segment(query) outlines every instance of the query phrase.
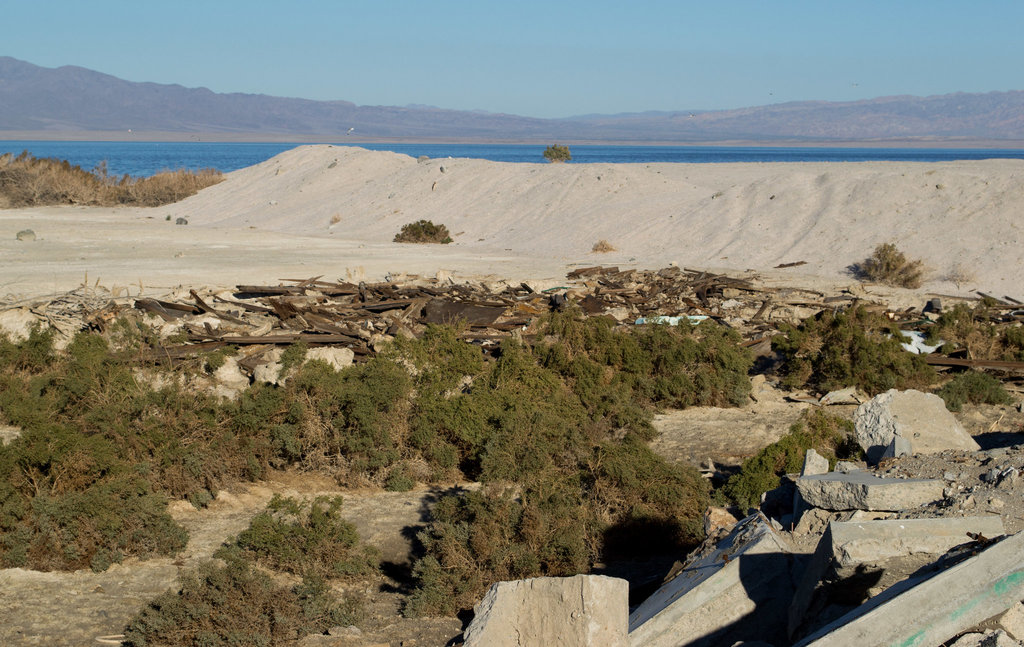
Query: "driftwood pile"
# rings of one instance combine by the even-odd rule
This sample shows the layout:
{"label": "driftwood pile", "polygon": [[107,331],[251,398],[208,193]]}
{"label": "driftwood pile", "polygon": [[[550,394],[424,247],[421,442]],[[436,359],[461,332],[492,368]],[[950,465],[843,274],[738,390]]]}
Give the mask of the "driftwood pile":
{"label": "driftwood pile", "polygon": [[540,316],[554,309],[577,306],[588,315],[613,317],[619,323],[633,324],[639,317],[701,315],[740,329],[752,345],[771,333],[778,321],[795,321],[824,308],[850,305],[855,296],[827,297],[819,291],[757,288],[750,280],[671,267],[656,271],[622,270],[611,266],[576,269],[567,275],[565,284],[546,288],[530,283],[517,284],[457,283],[412,277],[377,283],[329,282],[317,277],[274,286],[240,285],[232,292],[203,296],[191,289],[188,303],[136,298],[133,306],[170,322],[182,322],[190,343],[161,348],[154,359],[173,360],[227,345],[270,347],[302,342],[311,347],[327,345],[349,347],[358,361],[372,355],[382,342],[398,335],[418,335],[427,324],[456,324],[463,339],[491,352],[516,330],[525,330]]}
{"label": "driftwood pile", "polygon": [[[302,342],[310,347],[339,346],[351,349],[357,361],[365,361],[386,341],[398,335],[419,335],[427,324],[457,324],[460,337],[493,355],[503,339],[529,329],[537,318],[554,309],[577,307],[589,316],[604,316],[629,326],[640,318],[673,317],[706,317],[738,330],[749,345],[766,351],[781,322],[795,324],[826,309],[839,309],[859,303],[883,311],[906,329],[924,322],[921,307],[892,312],[883,304],[866,300],[864,292],[845,291],[829,295],[810,289],[756,285],[757,276],[741,278],[675,267],[649,271],[598,266],[572,270],[561,284],[552,281],[511,284],[504,282],[455,283],[451,280],[402,275],[380,283],[331,282],[315,278],[283,280],[281,285],[238,285],[235,290],[200,294],[193,289],[172,301],[146,298],[106,300],[102,306],[95,295],[85,303],[74,292],[71,306],[58,299],[32,308],[32,312],[68,329],[70,317],[86,327],[103,330],[126,304],[174,324],[186,333],[187,343],[158,347],[149,358],[155,361],[173,361],[228,345],[242,349],[241,367],[251,370],[271,348]],[[980,295],[988,300],[993,321],[1015,325],[1024,319],[1021,303]],[[1024,370],[1024,362],[980,362],[975,359],[931,356],[931,363],[1012,371]],[[923,310],[942,308],[937,299],[931,299]]]}

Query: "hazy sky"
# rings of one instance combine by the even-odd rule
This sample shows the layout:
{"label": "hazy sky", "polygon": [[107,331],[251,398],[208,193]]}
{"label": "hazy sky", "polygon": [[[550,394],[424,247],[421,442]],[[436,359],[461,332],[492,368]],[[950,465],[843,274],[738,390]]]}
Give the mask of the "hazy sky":
{"label": "hazy sky", "polygon": [[734,108],[802,100],[846,101],[898,94],[920,95],[1024,89],[1024,2],[975,0],[652,1],[416,0],[307,1],[217,0],[47,1],[5,0],[0,53],[43,66],[79,65],[129,80],[204,86],[218,92],[244,92],[321,99],[342,99],[365,105],[426,104],[455,109],[476,109],[540,117],[651,110],[690,110]]}

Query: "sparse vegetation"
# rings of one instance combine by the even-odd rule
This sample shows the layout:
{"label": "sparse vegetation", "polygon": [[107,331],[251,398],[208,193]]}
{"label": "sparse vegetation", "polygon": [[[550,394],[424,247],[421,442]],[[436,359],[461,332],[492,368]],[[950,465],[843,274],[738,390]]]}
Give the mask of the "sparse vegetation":
{"label": "sparse vegetation", "polygon": [[937,381],[937,374],[922,358],[902,349],[898,332],[887,318],[860,306],[839,312],[823,311],[816,316],[806,320],[798,327],[782,325],[783,334],[773,338],[772,346],[785,360],[783,385],[790,389],[810,388],[820,393],[853,386],[872,396],[892,388],[904,389],[925,387]]}
{"label": "sparse vegetation", "polygon": [[405,611],[411,615],[447,613],[470,605],[488,584],[499,579],[587,572],[597,560],[684,549],[700,539],[699,518],[708,499],[707,487],[694,469],[668,465],[644,444],[654,434],[649,415],[654,405],[682,407],[700,404],[736,405],[749,391],[750,354],[739,348],[734,333],[711,323],[692,330],[658,326],[622,331],[600,318],[585,319],[573,311],[552,314],[542,323],[532,347],[507,342],[499,359],[475,380],[469,393],[446,400],[429,397],[425,430],[436,429],[442,439],[430,438],[430,447],[448,445],[464,473],[485,483],[482,492],[445,497],[435,510],[435,519],[421,537],[428,554],[414,566],[418,584]]}
{"label": "sparse vegetation", "polygon": [[66,161],[49,158],[36,158],[26,151],[17,156],[9,154],[0,155],[0,208],[13,208],[48,205],[133,206],[160,206],[179,201],[196,193],[202,189],[222,181],[223,175],[212,168],[195,172],[183,170],[161,172],[150,177],[109,176],[103,163],[94,171],[87,171]]}
{"label": "sparse vegetation", "polygon": [[325,579],[362,576],[378,572],[379,555],[376,550],[360,543],[354,526],[341,517],[342,497],[320,497],[307,502],[275,495],[265,511],[255,516],[246,530],[239,534],[234,543],[218,552],[215,556],[222,557],[238,554],[265,567],[298,575]]}
{"label": "sparse vegetation", "polygon": [[610,243],[606,240],[602,239],[594,244],[591,251],[595,253],[607,253],[617,251],[617,249]]}
{"label": "sparse vegetation", "polygon": [[937,321],[928,329],[928,341],[932,343],[945,342],[942,351],[947,353],[958,350],[966,350],[968,357],[973,359],[1019,361],[1024,361],[1024,327],[1018,325],[1012,326],[997,326],[990,322],[990,304],[983,301],[973,308],[961,303],[941,313]]}
{"label": "sparse vegetation", "polygon": [[949,411],[960,412],[965,403],[1001,405],[1012,404],[1013,400],[1000,381],[988,374],[976,371],[968,371],[958,375],[940,389],[937,393],[944,401]]}
{"label": "sparse vegetation", "polygon": [[543,153],[544,158],[553,163],[560,163],[570,161],[572,158],[571,153],[568,147],[564,145],[555,144],[547,147]]}
{"label": "sparse vegetation", "polygon": [[430,221],[426,220],[420,220],[413,223],[408,223],[402,227],[401,231],[393,238],[394,242],[407,243],[426,243],[447,244],[453,241],[446,226],[442,224],[436,225]]}
{"label": "sparse vegetation", "polygon": [[858,459],[862,452],[852,437],[854,427],[851,421],[817,410],[812,410],[804,415],[802,420],[791,426],[788,434],[743,462],[740,472],[732,476],[723,489],[725,496],[742,510],[758,507],[762,493],[779,487],[781,475],[800,472],[807,449],[812,448],[829,460],[830,466],[834,466],[837,459]]}
{"label": "sparse vegetation", "polygon": [[953,283],[959,288],[966,284],[976,282],[976,277],[973,271],[968,267],[961,263],[955,263],[950,268],[944,279]]}
{"label": "sparse vegetation", "polygon": [[156,598],[130,622],[125,633],[124,644],[133,647],[182,647],[199,645],[211,647],[232,647],[244,645],[270,645],[291,644],[308,634],[324,634],[330,627],[351,624],[359,618],[359,604],[350,600],[340,600],[321,579],[311,577],[292,587],[278,585],[266,574],[239,557],[229,556],[223,566],[208,561],[193,572],[182,574],[180,591],[169,591]]}
{"label": "sparse vegetation", "polygon": [[[116,323],[107,336],[82,332],[65,351],[54,351],[49,334],[36,331],[25,342],[0,341],[0,422],[18,425],[25,432],[0,454],[0,564],[38,568],[106,567],[128,555],[172,554],[183,546],[187,535],[165,513],[166,498],[186,498],[201,506],[225,483],[262,477],[268,469],[293,465],[332,473],[340,483],[407,488],[418,480],[474,479],[485,483],[479,494],[446,496],[422,538],[428,552],[415,568],[418,580],[408,613],[437,613],[469,605],[484,588],[500,577],[587,572],[601,559],[686,549],[700,539],[699,518],[708,500],[708,486],[694,469],[667,464],[645,445],[654,434],[651,419],[655,406],[734,405],[746,400],[751,359],[734,332],[711,322],[695,327],[652,326],[621,328],[571,309],[542,318],[531,335],[506,341],[495,361],[485,362],[479,348],[460,341],[452,327],[429,326],[420,339],[401,338],[369,361],[338,372],[321,362],[301,363],[305,348],[296,344],[281,359],[294,365],[286,386],[253,385],[234,403],[216,401],[187,386],[189,378],[215,369],[229,351],[201,355],[159,390],[137,380],[125,358],[157,341],[154,331],[129,319]],[[374,560],[353,546],[354,535],[336,513],[341,501],[319,500],[306,504],[277,500],[224,554],[229,567],[204,569],[175,597],[164,597],[134,625],[142,641],[150,629],[208,603],[208,584],[249,591],[259,600],[269,585],[244,562],[292,572],[314,581],[365,572]],[[204,618],[194,631],[218,633]],[[290,615],[287,632],[306,621]],[[273,589],[287,601],[301,594]]]}
{"label": "sparse vegetation", "polygon": [[892,243],[884,243],[877,246],[871,256],[854,267],[855,273],[863,279],[892,286],[915,289],[921,286],[924,274],[923,263],[919,260],[908,260],[904,254]]}

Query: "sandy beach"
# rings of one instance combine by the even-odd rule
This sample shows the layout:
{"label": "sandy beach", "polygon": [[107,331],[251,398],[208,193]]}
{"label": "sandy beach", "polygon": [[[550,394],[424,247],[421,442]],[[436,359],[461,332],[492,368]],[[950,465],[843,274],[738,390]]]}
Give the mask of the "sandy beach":
{"label": "sandy beach", "polygon": [[[258,165],[227,174],[225,181],[181,202],[156,209],[52,207],[0,211],[0,296],[7,302],[69,290],[87,283],[130,294],[164,293],[180,285],[233,286],[312,277],[378,280],[396,272],[432,276],[442,270],[458,278],[561,279],[572,268],[600,264],[649,269],[668,265],[725,271],[794,284],[852,284],[849,266],[866,258],[878,243],[893,242],[911,258],[921,259],[929,271],[919,293],[967,294],[974,290],[1024,300],[1024,251],[1018,213],[1024,202],[1024,160],[995,160],[940,163],[581,164],[516,164],[467,159],[416,159],[395,153],[321,145],[299,147]],[[455,241],[449,245],[409,245],[390,242],[403,225],[423,218],[448,227]],[[617,250],[598,254],[591,247],[603,239]],[[16,241],[16,232],[32,228],[36,240]],[[776,270],[777,265],[803,262],[798,266]]]}

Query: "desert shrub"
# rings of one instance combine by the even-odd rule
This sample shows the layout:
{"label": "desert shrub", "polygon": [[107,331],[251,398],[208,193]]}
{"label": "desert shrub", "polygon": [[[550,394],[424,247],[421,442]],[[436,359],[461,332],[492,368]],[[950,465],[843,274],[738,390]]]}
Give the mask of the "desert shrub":
{"label": "desert shrub", "polygon": [[279,416],[274,420],[291,426],[295,444],[293,458],[312,468],[337,465],[336,457],[344,457],[349,475],[382,480],[388,468],[403,457],[407,402],[413,384],[404,367],[378,356],[366,363],[338,372],[323,362],[311,362],[304,365],[288,383],[286,398],[293,410],[290,416]]}
{"label": "desert shrub", "polygon": [[266,567],[299,575],[319,577],[324,579],[367,575],[377,572],[379,559],[377,550],[360,543],[355,527],[340,516],[343,497],[321,497],[305,502],[275,495],[265,510],[252,519],[248,528],[240,533],[232,545],[218,552],[216,556],[225,556],[236,552],[248,559]]}
{"label": "desert shrub", "polygon": [[553,163],[559,163],[569,161],[572,159],[571,153],[568,147],[564,145],[555,144],[547,147],[543,153],[544,158]]}
{"label": "desert shrub", "polygon": [[430,221],[422,219],[413,223],[408,223],[402,227],[399,233],[394,237],[393,241],[403,243],[428,243],[447,244],[453,241],[446,226],[442,224],[436,225]]}
{"label": "desert shrub", "polygon": [[942,339],[945,343],[941,350],[946,353],[962,349],[967,351],[968,356],[974,359],[1020,361],[1024,360],[1024,327],[1017,325],[1010,326],[993,324],[990,319],[990,306],[983,301],[972,308],[962,303],[942,312],[934,325],[928,328],[928,340],[933,344]]}
{"label": "desert shrub", "polygon": [[764,448],[752,457],[743,462],[740,472],[731,477],[722,490],[732,503],[744,510],[758,507],[762,493],[779,487],[781,475],[800,472],[807,449],[812,448],[827,458],[832,467],[837,458],[854,458],[859,456],[859,449],[852,437],[853,425],[851,421],[817,410],[813,410],[804,415],[803,419],[791,426],[789,432],[778,441]]}
{"label": "desert shrub", "polygon": [[288,587],[275,584],[268,575],[257,570],[243,558],[229,557],[224,565],[208,562],[181,576],[181,590],[166,592],[152,601],[128,623],[123,644],[135,647],[177,646],[234,647],[244,645],[265,646],[291,644],[309,633],[325,633],[332,626],[352,624],[359,617],[359,605],[350,600],[341,600],[318,578],[307,578],[298,586]]}
{"label": "desert shrub", "polygon": [[[0,417],[23,428],[23,434],[0,453],[0,563],[46,570],[89,567],[101,570],[128,555],[172,554],[184,546],[188,535],[165,513],[165,489],[158,484],[162,466],[133,453],[144,445],[151,449],[153,438],[138,433],[142,427],[159,435],[168,434],[166,411],[153,407],[126,367],[112,363],[105,340],[95,335],[78,335],[60,356],[37,335],[19,344],[4,343],[0,358]],[[24,358],[36,357],[30,367]]]}
{"label": "desert shrub", "polygon": [[[58,354],[39,331],[23,343],[0,341],[0,417],[27,430],[23,438],[5,450],[0,477],[0,534],[11,564],[99,564],[154,549],[121,545],[109,536],[78,532],[68,520],[62,538],[33,541],[47,521],[32,505],[54,506],[36,494],[40,482],[61,496],[80,494],[113,478],[101,505],[144,519],[167,540],[146,539],[147,544],[171,552],[182,538],[151,509],[166,497],[185,498],[201,506],[225,483],[262,477],[266,469],[295,465],[333,472],[340,482],[377,483],[397,490],[411,487],[415,476],[431,481],[466,477],[482,480],[496,493],[507,487],[525,494],[499,506],[520,506],[527,520],[539,515],[574,527],[540,535],[523,524],[508,540],[547,556],[537,563],[536,573],[586,569],[599,558],[631,551],[630,541],[642,535],[649,545],[688,546],[699,536],[695,523],[707,498],[707,486],[693,470],[668,466],[643,444],[654,435],[650,422],[654,406],[737,405],[747,396],[750,355],[738,347],[734,333],[710,324],[691,329],[660,326],[620,329],[570,310],[542,320],[537,338],[506,341],[494,362],[485,362],[479,348],[462,342],[451,327],[428,327],[421,339],[401,339],[370,361],[338,372],[321,362],[302,364],[285,386],[253,385],[233,403],[222,403],[174,380],[157,390],[137,379],[124,358],[146,350],[152,331],[120,322],[110,328],[117,350],[100,334],[82,334]],[[267,512],[259,533],[296,538],[309,519],[283,508]],[[22,465],[39,465],[31,481],[19,481]],[[111,495],[130,484],[140,501]],[[580,536],[570,559],[559,541]],[[43,437],[65,439],[53,447],[27,442]],[[29,548],[46,544],[72,559]],[[315,514],[332,519],[329,503],[320,503]],[[65,535],[85,538],[72,551]],[[479,581],[492,581],[496,573],[482,573]],[[201,356],[192,371],[211,363]]]}
{"label": "desert shrub", "polygon": [[105,206],[127,205],[142,206],[158,206],[178,201],[222,180],[222,175],[217,171],[208,168],[197,172],[182,170],[159,173],[148,178],[116,177],[109,176],[103,163],[93,171],[87,171],[66,161],[49,158],[36,158],[26,151],[16,157],[9,154],[0,156],[0,207],[14,208],[18,207],[67,204]]}
{"label": "desert shrub", "polygon": [[697,327],[657,325],[618,329],[607,318],[584,318],[577,309],[553,313],[541,323],[534,351],[541,365],[562,375],[587,407],[598,415],[627,418],[632,414],[619,412],[628,402],[677,408],[693,406],[738,406],[744,403],[750,391],[748,372],[752,364],[751,353],[739,346],[740,338],[735,332],[712,322],[706,322]]}
{"label": "desert shrub", "polygon": [[[0,562],[42,569],[91,567],[100,569],[128,555],[172,554],[184,544],[185,532],[171,521],[163,507],[167,497],[184,498],[200,505],[225,483],[259,477],[276,452],[264,420],[246,419],[246,408],[263,413],[282,404],[257,392],[236,405],[223,404],[199,391],[181,386],[183,380],[169,380],[164,388],[156,389],[137,378],[122,352],[112,350],[106,338],[94,333],[79,333],[62,353],[54,351],[46,335],[36,333],[20,344],[0,340],[0,418],[25,430],[21,437],[0,453]],[[114,327],[126,347],[139,342],[130,326]]]}
{"label": "desert shrub", "polygon": [[201,190],[223,181],[223,176],[219,171],[212,169],[202,169],[198,171],[180,170],[164,171],[148,177],[122,179],[117,183],[115,198],[119,204],[149,207],[159,206],[174,203],[196,194]]}
{"label": "desert shrub", "polygon": [[699,519],[708,502],[707,485],[695,470],[667,464],[640,441],[628,440],[622,444],[606,441],[593,448],[575,468],[549,469],[521,478],[515,488],[501,480],[487,485],[479,492],[445,495],[434,508],[431,524],[419,536],[427,554],[413,565],[416,585],[404,612],[411,616],[447,614],[472,606],[486,588],[496,581],[542,576],[566,576],[590,571],[596,562],[611,559],[647,558],[660,553],[685,553],[701,539]]}
{"label": "desert shrub", "polygon": [[784,334],[773,338],[772,346],[784,359],[782,384],[788,388],[810,387],[821,393],[854,385],[871,396],[893,388],[918,388],[932,384],[938,379],[934,371],[920,356],[902,350],[898,332],[884,316],[857,307],[838,312],[824,311],[795,327],[787,325],[780,326]]}
{"label": "desert shrub", "polygon": [[[603,409],[602,399],[570,384],[561,372],[544,363],[550,347],[531,349],[510,339],[502,347],[501,356],[474,380],[470,392],[416,406],[434,430],[450,443],[463,471],[486,483],[483,492],[446,496],[435,510],[433,522],[421,536],[427,554],[415,564],[417,587],[405,611],[412,615],[446,613],[470,605],[486,586],[500,579],[587,572],[595,562],[610,555],[629,555],[659,547],[684,551],[699,539],[698,519],[707,501],[707,486],[694,469],[668,465],[645,446],[650,412],[642,407],[626,418],[630,424],[619,428],[613,409]],[[576,336],[574,350],[585,357],[587,324],[569,315],[548,321]],[[566,375],[576,375],[564,347],[558,360]],[[609,374],[614,355],[604,358],[605,367],[590,359],[587,365]],[[625,402],[635,391],[622,381],[617,398]],[[641,343],[617,340],[640,354]],[[602,326],[597,334],[613,332]]]}
{"label": "desert shrub", "polygon": [[30,428],[0,453],[0,566],[30,568],[43,571],[89,568],[100,572],[129,555],[141,557],[174,554],[185,546],[188,534],[167,515],[165,497],[152,491],[151,485],[140,471],[122,459],[115,444],[102,437],[86,437],[65,427]]}
{"label": "desert shrub", "polygon": [[937,393],[944,401],[948,410],[957,412],[961,410],[964,403],[978,404],[1012,404],[1013,400],[1000,381],[986,373],[975,371],[968,371],[958,375],[940,389]]}
{"label": "desert shrub", "polygon": [[892,286],[907,288],[917,288],[921,286],[924,272],[922,262],[918,260],[910,260],[891,243],[884,243],[877,246],[870,256],[855,267],[855,273],[868,280]]}
{"label": "desert shrub", "polygon": [[591,251],[595,253],[608,253],[612,252],[617,251],[615,247],[605,239],[602,239],[594,244]]}

